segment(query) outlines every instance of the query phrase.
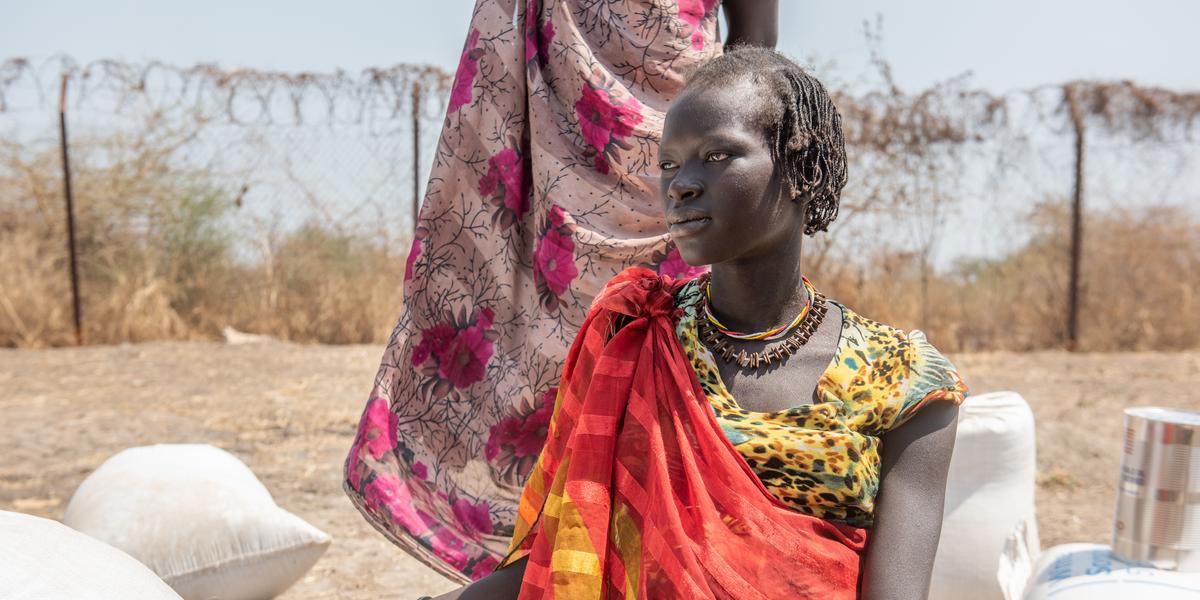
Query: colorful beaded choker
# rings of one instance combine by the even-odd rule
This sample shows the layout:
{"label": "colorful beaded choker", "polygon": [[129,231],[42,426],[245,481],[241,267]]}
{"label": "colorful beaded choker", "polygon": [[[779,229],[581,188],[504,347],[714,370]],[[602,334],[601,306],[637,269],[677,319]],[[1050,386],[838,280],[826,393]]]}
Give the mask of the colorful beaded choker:
{"label": "colorful beaded choker", "polygon": [[734,331],[723,325],[711,311],[711,278],[706,278],[704,292],[706,300],[703,304],[703,308],[705,316],[718,332],[727,337],[739,340],[749,340],[772,341],[781,339],[801,323],[810,311],[816,293],[815,289],[806,277],[802,277],[802,281],[807,292],[807,297],[805,305],[798,315],[790,322],[765,331],[753,333],[743,333]]}

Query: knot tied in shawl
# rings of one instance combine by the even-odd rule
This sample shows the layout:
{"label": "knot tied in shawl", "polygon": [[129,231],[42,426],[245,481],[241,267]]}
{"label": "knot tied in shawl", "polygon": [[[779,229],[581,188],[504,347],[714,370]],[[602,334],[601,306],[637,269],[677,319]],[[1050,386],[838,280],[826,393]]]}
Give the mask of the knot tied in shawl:
{"label": "knot tied in shawl", "polygon": [[676,280],[666,276],[661,277],[652,271],[642,268],[631,268],[621,273],[607,284],[593,302],[592,312],[600,309],[635,319],[645,318],[649,319],[666,317],[671,319],[678,318],[682,311],[675,305],[674,293],[686,280]]}
{"label": "knot tied in shawl", "polygon": [[715,598],[747,599],[788,598],[856,598],[860,562],[866,542],[865,530],[795,512],[770,495],[724,435],[673,330],[678,315],[673,293],[685,282],[633,267],[616,276],[597,297],[567,357],[547,443],[523,491],[512,546],[504,564],[529,556],[520,598],[616,599]]}

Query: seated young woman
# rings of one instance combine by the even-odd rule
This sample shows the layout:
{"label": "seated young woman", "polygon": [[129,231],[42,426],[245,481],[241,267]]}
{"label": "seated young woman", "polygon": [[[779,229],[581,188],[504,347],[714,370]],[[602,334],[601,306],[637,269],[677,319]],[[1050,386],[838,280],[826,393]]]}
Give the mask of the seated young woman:
{"label": "seated young woman", "polygon": [[662,206],[681,255],[690,265],[711,265],[711,275],[677,281],[634,267],[614,278],[598,296],[567,357],[548,440],[522,495],[511,551],[495,574],[442,598],[725,598],[924,599],[940,532],[946,475],[954,443],[957,409],[967,390],[951,364],[918,331],[906,332],[873,321],[820,294],[803,275],[803,239],[826,229],[836,215],[846,176],[846,158],[839,113],[822,85],[790,60],[768,49],[744,48],[728,53],[699,69],[667,113],[660,152]]}

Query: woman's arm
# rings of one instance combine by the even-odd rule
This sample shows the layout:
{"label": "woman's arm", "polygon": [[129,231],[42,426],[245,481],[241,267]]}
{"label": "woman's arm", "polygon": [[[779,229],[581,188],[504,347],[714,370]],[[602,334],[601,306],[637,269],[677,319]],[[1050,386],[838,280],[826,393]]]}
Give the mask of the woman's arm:
{"label": "woman's arm", "polygon": [[725,0],[723,4],[729,31],[725,43],[726,47],[738,44],[746,44],[774,48],[778,38],[778,0]]}
{"label": "woman's arm", "polygon": [[874,514],[874,526],[869,537],[861,596],[866,600],[924,600],[928,595],[931,573],[941,530],[946,480],[956,434],[958,406],[950,402],[937,401],[923,408],[907,422],[884,436],[882,447],[881,483]]}
{"label": "woman's arm", "polygon": [[433,600],[474,600],[509,599],[516,600],[519,594],[528,558],[524,557],[501,569],[463,588],[449,592],[438,597]]}

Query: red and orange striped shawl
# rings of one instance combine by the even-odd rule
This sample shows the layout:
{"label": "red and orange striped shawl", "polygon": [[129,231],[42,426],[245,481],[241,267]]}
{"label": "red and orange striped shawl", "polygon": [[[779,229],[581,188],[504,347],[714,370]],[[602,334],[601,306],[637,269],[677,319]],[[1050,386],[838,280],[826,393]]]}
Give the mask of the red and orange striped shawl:
{"label": "red and orange striped shawl", "polygon": [[520,599],[804,598],[855,599],[867,531],[797,513],[771,496],[723,434],[673,331],[678,314],[673,295],[682,282],[632,267],[609,282],[594,303],[568,354],[548,440],[521,497],[515,536],[504,564],[529,556]]}

